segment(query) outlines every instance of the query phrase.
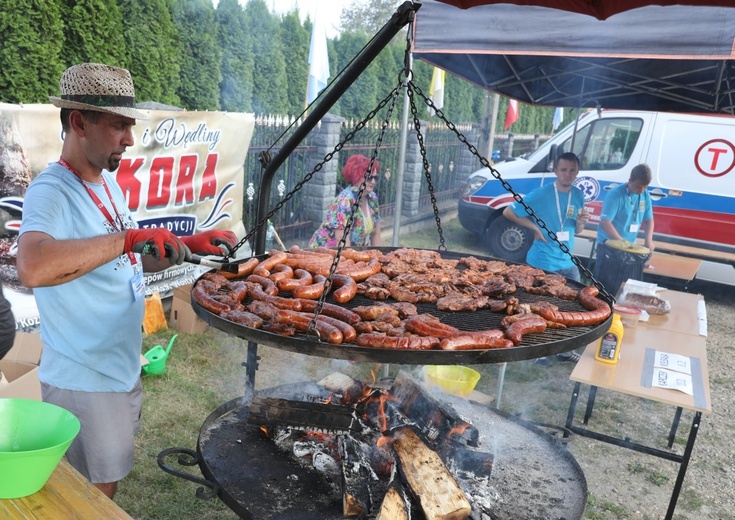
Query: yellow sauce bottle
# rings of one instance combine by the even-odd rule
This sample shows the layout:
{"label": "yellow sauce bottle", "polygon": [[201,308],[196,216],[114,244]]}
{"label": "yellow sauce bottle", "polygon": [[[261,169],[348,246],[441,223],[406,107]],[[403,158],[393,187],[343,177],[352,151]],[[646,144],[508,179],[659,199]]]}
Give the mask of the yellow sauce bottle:
{"label": "yellow sauce bottle", "polygon": [[595,359],[602,362],[610,364],[617,364],[620,352],[620,346],[623,338],[624,330],[620,315],[613,313],[613,320],[611,325],[607,332],[600,338],[595,355]]}

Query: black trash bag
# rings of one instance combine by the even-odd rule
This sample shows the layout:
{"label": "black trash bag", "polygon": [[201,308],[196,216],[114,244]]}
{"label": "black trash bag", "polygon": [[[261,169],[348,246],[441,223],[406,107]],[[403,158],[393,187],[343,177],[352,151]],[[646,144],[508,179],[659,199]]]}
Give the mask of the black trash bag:
{"label": "black trash bag", "polygon": [[603,243],[597,243],[596,250],[596,261],[593,275],[596,280],[600,282],[611,295],[616,296],[621,286],[629,279],[642,280],[643,271],[647,261],[651,255],[650,253],[636,253],[613,248]]}

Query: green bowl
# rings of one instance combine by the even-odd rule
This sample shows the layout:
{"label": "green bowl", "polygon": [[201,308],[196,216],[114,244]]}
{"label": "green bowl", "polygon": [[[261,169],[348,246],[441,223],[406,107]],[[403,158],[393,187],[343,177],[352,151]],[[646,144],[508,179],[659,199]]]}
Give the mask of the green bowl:
{"label": "green bowl", "polygon": [[30,495],[40,490],[46,483],[80,430],[80,423],[77,417],[63,408],[44,402],[25,399],[7,398],[0,398],[0,499],[12,499]]}

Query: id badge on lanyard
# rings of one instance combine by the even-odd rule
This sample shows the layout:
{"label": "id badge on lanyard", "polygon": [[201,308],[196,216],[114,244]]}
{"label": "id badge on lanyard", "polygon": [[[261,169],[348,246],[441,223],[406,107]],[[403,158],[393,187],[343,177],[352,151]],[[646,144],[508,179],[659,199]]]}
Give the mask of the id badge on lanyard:
{"label": "id badge on lanyard", "polygon": [[138,301],[140,298],[145,296],[145,284],[144,279],[142,273],[138,268],[134,268],[134,274],[130,281],[135,301]]}

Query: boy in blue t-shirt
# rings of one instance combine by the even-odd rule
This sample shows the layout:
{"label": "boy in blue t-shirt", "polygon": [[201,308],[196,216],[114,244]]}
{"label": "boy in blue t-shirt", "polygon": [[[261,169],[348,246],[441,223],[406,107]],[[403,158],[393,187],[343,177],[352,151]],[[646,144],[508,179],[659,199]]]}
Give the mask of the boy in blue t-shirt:
{"label": "boy in blue t-shirt", "polygon": [[[575,234],[581,232],[589,218],[589,214],[584,207],[584,196],[581,190],[572,185],[579,172],[579,159],[574,153],[564,153],[558,159],[554,171],[556,178],[553,183],[535,189],[524,197],[525,202],[546,225],[550,230],[555,232],[559,241],[565,244],[571,252],[574,246]],[[548,238],[547,233],[539,228],[534,219],[528,216],[523,206],[516,202],[504,209],[503,216],[519,225],[533,231],[534,241],[526,256],[526,262],[531,266],[563,275],[576,281],[580,281],[580,272],[569,255],[561,250],[558,244]]]}

